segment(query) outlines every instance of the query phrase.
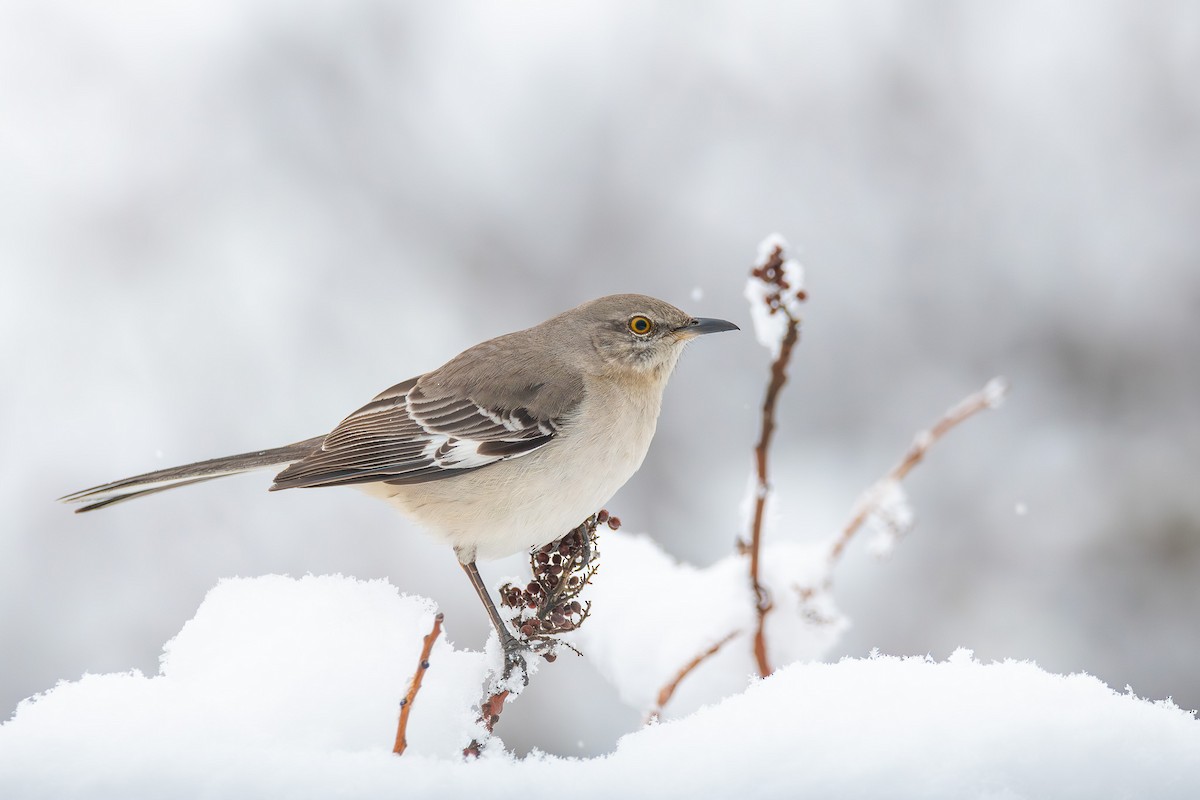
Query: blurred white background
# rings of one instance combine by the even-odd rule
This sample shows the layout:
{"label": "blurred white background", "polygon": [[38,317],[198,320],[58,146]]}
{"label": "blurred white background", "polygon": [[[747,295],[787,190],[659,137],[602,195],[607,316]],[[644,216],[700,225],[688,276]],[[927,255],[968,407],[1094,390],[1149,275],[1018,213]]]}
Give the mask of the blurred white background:
{"label": "blurred white background", "polygon": [[[382,577],[443,604],[451,637],[462,647],[482,644],[488,624],[449,550],[413,530],[389,508],[348,489],[267,494],[268,474],[217,482],[78,517],[52,500],[69,491],[148,469],[298,440],[324,431],[380,389],[437,365],[477,340],[531,324],[600,293],[641,292],[748,325],[740,290],[760,237],[776,229],[790,238],[809,272],[804,336],[783,401],[774,473],[781,500],[771,537],[831,536],[860,491],[897,460],[914,431],[997,372],[1009,376],[1013,393],[1002,411],[975,419],[940,443],[908,483],[919,524],[886,564],[871,560],[858,542],[838,574],[838,600],[856,624],[835,655],[948,653],[961,644],[983,658],[1029,658],[1054,671],[1084,670],[1141,695],[1200,707],[1200,67],[1200,5],[1188,2],[510,3],[226,0],[104,3],[5,0],[0,6],[0,434],[0,717],[22,698],[88,671],[155,670],[157,654],[220,577],[282,572]],[[651,531],[675,556],[704,566],[732,548],[768,359],[749,332],[709,338],[688,351],[669,392],[656,444],[641,472],[610,505],[629,531]],[[507,744],[568,754],[602,752],[639,720],[580,658],[560,658],[503,717]],[[483,567],[490,580],[525,569],[516,559]]]}

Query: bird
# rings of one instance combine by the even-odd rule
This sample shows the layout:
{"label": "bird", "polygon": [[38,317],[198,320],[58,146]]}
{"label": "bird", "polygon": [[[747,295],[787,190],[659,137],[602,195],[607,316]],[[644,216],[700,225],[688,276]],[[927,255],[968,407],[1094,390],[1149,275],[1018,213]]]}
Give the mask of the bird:
{"label": "bird", "polygon": [[476,561],[497,559],[556,541],[602,507],[639,470],[654,435],[666,385],[686,344],[701,335],[739,329],[723,319],[693,317],[665,301],[638,294],[617,294],[593,299],[532,327],[490,339],[465,350],[440,367],[390,387],[350,414],[327,434],[283,446],[202,461],[117,480],[58,498],[87,512],[175,488],[269,467],[281,467],[269,490],[353,485],[388,502],[420,527],[450,544],[485,608],[504,650],[507,668],[524,666],[522,643],[508,630],[479,574]]}

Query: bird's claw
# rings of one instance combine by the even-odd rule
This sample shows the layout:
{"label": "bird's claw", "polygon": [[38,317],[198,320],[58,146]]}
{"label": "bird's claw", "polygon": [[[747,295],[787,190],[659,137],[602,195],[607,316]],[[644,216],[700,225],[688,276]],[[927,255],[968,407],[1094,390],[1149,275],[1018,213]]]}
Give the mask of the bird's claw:
{"label": "bird's claw", "polygon": [[504,664],[502,678],[507,683],[514,674],[519,674],[523,686],[527,686],[529,681],[529,673],[526,655],[533,652],[529,646],[515,637],[510,636],[505,638],[502,644],[504,656]]}

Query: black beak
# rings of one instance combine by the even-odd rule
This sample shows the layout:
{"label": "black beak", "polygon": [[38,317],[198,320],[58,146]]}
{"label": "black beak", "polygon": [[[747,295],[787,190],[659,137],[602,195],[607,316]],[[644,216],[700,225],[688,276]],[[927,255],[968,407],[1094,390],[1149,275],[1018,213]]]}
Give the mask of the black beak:
{"label": "black beak", "polygon": [[677,332],[693,336],[741,329],[732,322],[714,318],[697,318],[692,320],[687,324],[676,329]]}

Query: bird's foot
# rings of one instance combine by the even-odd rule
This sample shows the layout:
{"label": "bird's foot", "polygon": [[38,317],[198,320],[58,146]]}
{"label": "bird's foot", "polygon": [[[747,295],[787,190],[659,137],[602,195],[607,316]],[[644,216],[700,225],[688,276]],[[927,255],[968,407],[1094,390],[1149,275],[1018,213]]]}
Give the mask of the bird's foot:
{"label": "bird's foot", "polygon": [[514,678],[519,677],[521,687],[529,684],[529,670],[526,656],[534,654],[535,650],[526,643],[509,634],[502,641],[504,663],[502,677],[503,682],[511,685]]}

